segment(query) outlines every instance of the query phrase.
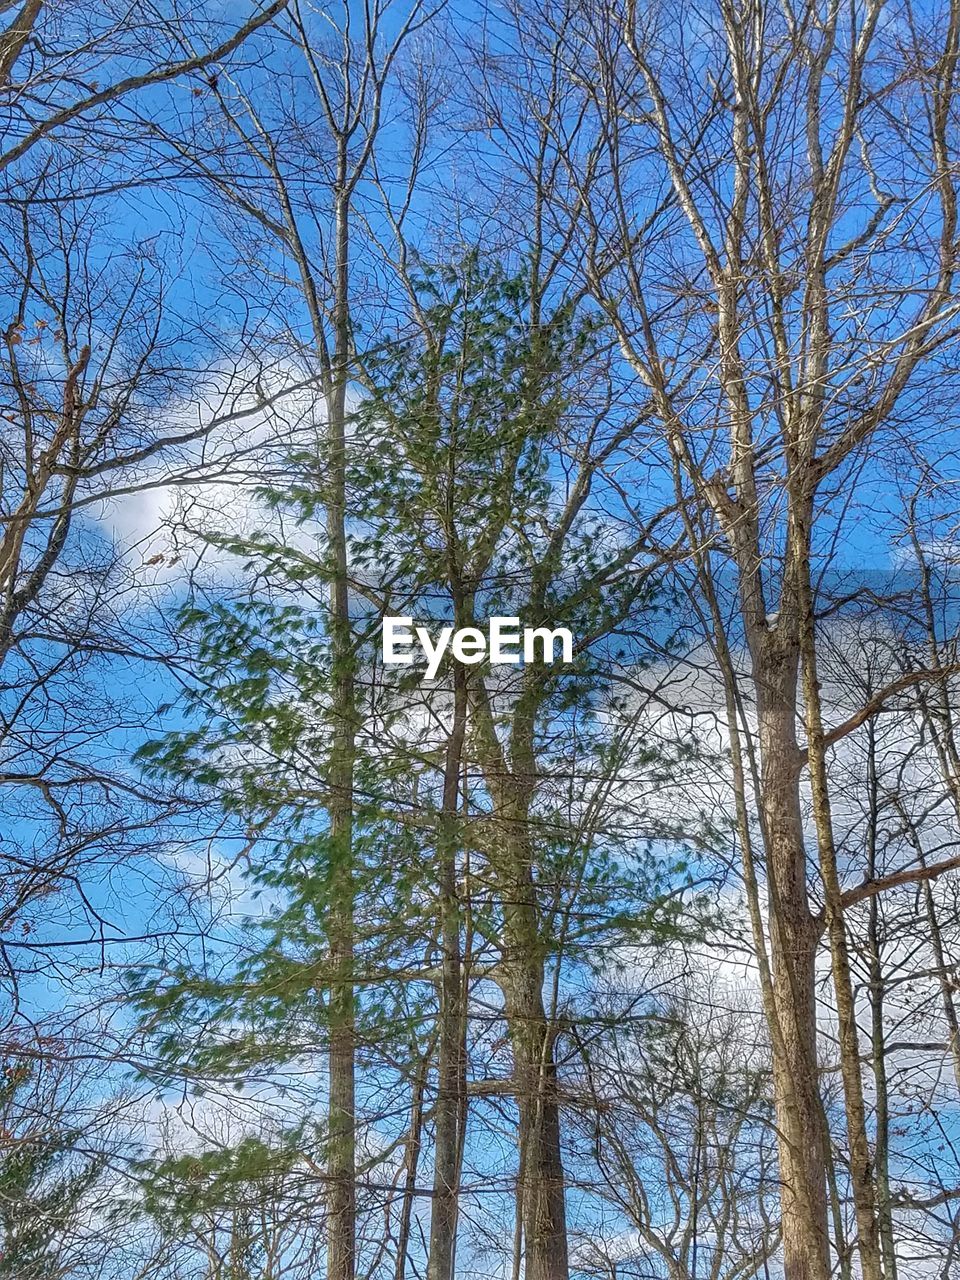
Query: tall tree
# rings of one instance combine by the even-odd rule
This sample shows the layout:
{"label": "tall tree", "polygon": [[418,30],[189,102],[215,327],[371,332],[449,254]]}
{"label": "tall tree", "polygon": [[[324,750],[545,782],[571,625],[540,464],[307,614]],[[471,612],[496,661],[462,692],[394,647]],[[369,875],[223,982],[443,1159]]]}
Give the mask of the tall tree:
{"label": "tall tree", "polygon": [[[418,333],[383,357],[364,414],[377,445],[372,487],[388,486],[374,522],[374,544],[390,553],[389,593],[376,602],[381,613],[415,612],[421,599],[456,627],[482,628],[486,618],[506,611],[547,634],[565,625],[580,638],[574,670],[537,653],[515,672],[454,662],[449,674],[455,717],[465,696],[467,761],[475,766],[484,809],[470,826],[492,883],[498,908],[496,935],[487,939],[501,954],[495,969],[511,1043],[518,1116],[519,1169],[518,1224],[526,1275],[542,1278],[566,1276],[569,1267],[556,1041],[561,1027],[558,999],[562,971],[578,954],[578,919],[621,894],[653,910],[657,881],[640,873],[631,893],[616,875],[605,885],[608,852],[593,826],[611,817],[600,797],[616,784],[620,753],[591,755],[589,731],[579,731],[575,708],[604,704],[610,675],[603,645],[638,608],[651,608],[651,567],[623,574],[636,551],[597,527],[596,506],[607,493],[605,468],[614,466],[637,426],[632,416],[607,418],[606,350],[591,318],[561,304],[553,310],[532,294],[529,268],[510,278],[473,256],[421,280],[415,308]],[[596,770],[579,816],[564,814],[551,799],[552,771],[589,776],[588,758]],[[625,926],[617,909],[606,927],[614,934]],[[653,916],[644,916],[639,928],[654,928]]]}
{"label": "tall tree", "polygon": [[[826,751],[850,726],[824,726],[817,671],[816,617],[824,610],[821,566],[837,536],[837,488],[850,480],[867,444],[894,430],[956,339],[956,183],[948,145],[955,104],[957,16],[952,6],[902,50],[890,47],[877,3],[844,17],[838,6],[805,5],[799,15],[759,1],[745,8],[720,2],[702,14],[696,45],[687,42],[685,17],[611,3],[581,14],[565,4],[536,7],[522,31],[573,94],[549,142],[580,213],[583,279],[620,334],[621,350],[654,408],[705,603],[708,636],[726,677],[743,857],[774,1057],[783,1193],[785,1266],[789,1280],[822,1280],[829,1272],[826,1182],[827,1143],[818,1071],[815,965],[822,932],[828,940],[841,1042],[847,1136],[863,1275],[880,1276],[876,1207],[844,914],[852,899],[842,888],[831,819]],[[804,806],[807,781],[812,799],[823,910],[812,900]],[[922,247],[902,234],[903,212],[927,201]],[[874,274],[895,255],[898,288],[893,300]],[[907,93],[915,109],[887,114],[884,103]],[[729,618],[723,575],[733,580],[739,608]],[[743,642],[750,660],[746,680],[732,657]],[[762,901],[756,854],[762,854],[767,902]],[[759,808],[759,832],[748,821],[753,797]],[[856,894],[859,901],[883,887],[879,880]]]}
{"label": "tall tree", "polygon": [[[354,280],[357,191],[375,177],[375,151],[399,53],[409,38],[432,14],[422,0],[401,7],[386,0],[356,12],[349,2],[323,14],[293,3],[280,41],[284,56],[293,55],[280,75],[256,73],[215,86],[216,113],[237,163],[226,167],[206,140],[207,119],[195,136],[168,138],[189,168],[230,204],[242,237],[253,231],[262,246],[251,276],[266,278],[269,292],[275,262],[293,273],[297,297],[292,325],[288,290],[276,298],[282,326],[294,340],[295,357],[314,370],[323,400],[325,424],[323,503],[325,513],[329,592],[327,619],[331,644],[330,733],[326,803],[329,826],[327,921],[331,962],[329,1001],[329,1207],[328,1274],[330,1280],[352,1280],[355,1268],[356,1204],[353,821],[357,729],[356,662],[347,543],[346,446],[348,386],[354,370],[357,287]],[[290,101],[311,123],[311,130],[299,129],[296,150],[290,148]]]}

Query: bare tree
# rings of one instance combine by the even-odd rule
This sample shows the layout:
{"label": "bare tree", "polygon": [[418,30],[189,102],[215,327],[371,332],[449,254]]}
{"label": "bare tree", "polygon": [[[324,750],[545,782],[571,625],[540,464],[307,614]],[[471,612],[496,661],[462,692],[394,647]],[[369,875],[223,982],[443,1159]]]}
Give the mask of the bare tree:
{"label": "bare tree", "polygon": [[621,1231],[581,1245],[582,1265],[599,1274],[660,1274],[673,1277],[735,1277],[759,1275],[778,1248],[776,1157],[768,1053],[756,1011],[736,1007],[737,997],[703,972],[668,983],[657,1013],[646,1007],[634,1018],[613,1023],[621,997],[611,1000],[612,1035],[590,1036],[584,1045],[581,1072],[592,1106],[577,1124],[600,1171],[598,1193],[623,1215]]}
{"label": "bare tree", "polygon": [[[18,163],[40,144],[52,143],[54,157],[59,149],[92,150],[98,127],[104,120],[104,108],[115,108],[132,95],[211,68],[238,50],[255,32],[271,23],[287,6],[287,0],[273,0],[227,32],[197,14],[190,29],[174,5],[167,14],[154,8],[150,13],[106,5],[82,11],[44,0],[26,0],[0,35],[0,108],[4,116],[0,171]],[[16,6],[9,1],[0,10],[8,12]],[[185,51],[196,40],[201,48]],[[130,63],[140,64],[131,74]]]}
{"label": "bare tree", "polygon": [[[828,1274],[827,1136],[818,1082],[815,963],[822,933],[829,942],[861,1267],[868,1278],[881,1275],[873,1158],[867,1131],[845,911],[884,889],[884,877],[845,890],[838,865],[828,775],[829,748],[882,707],[887,689],[840,724],[825,724],[817,666],[817,620],[829,606],[822,572],[837,544],[843,489],[862,472],[866,450],[902,431],[905,416],[945,367],[957,334],[955,173],[948,142],[956,111],[957,16],[952,7],[921,27],[917,13],[904,9],[910,40],[894,48],[875,3],[844,16],[837,6],[718,5],[697,10],[697,40],[689,45],[684,26],[691,14],[621,4],[537,6],[520,26],[524,43],[540,52],[544,80],[567,85],[567,110],[550,123],[548,144],[579,217],[578,249],[585,283],[618,331],[624,359],[655,406],[664,468],[672,471],[711,642],[725,679],[739,835],[774,1061],[783,1198],[786,1275],[820,1280]],[[891,296],[880,282],[881,262],[916,263]],[[819,902],[811,898],[806,796],[816,832]],[[909,874],[930,879],[955,864],[948,860]],[[745,679],[732,657],[743,643],[750,658]],[[921,246],[912,236],[920,207],[926,212]]]}

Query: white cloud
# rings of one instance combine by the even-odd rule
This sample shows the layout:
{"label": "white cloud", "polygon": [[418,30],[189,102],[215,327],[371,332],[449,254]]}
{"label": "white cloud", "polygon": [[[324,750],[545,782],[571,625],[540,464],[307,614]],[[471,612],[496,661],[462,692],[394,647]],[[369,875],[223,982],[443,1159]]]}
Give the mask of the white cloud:
{"label": "white cloud", "polygon": [[165,413],[157,434],[182,436],[203,428],[203,435],[182,445],[173,445],[123,478],[123,487],[90,507],[92,517],[139,579],[142,589],[170,589],[198,572],[206,582],[231,582],[242,572],[242,559],[209,544],[210,535],[248,537],[258,532],[284,533],[287,541],[309,546],[311,536],[271,509],[257,496],[260,488],[286,481],[291,451],[319,449],[323,433],[322,400],[302,370],[288,364],[260,377],[257,370],[233,369],[216,376],[198,390],[197,399]]}

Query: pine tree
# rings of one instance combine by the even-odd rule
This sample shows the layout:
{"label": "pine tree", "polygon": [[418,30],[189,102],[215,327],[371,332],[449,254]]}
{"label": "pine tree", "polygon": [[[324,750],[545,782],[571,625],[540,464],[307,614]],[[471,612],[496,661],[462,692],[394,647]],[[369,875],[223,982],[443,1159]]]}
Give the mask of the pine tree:
{"label": "pine tree", "polygon": [[[684,869],[659,862],[650,845],[662,827],[611,826],[610,794],[620,773],[659,761],[659,752],[637,742],[641,715],[615,692],[615,671],[642,656],[616,635],[637,612],[654,613],[653,574],[591,505],[605,468],[631,436],[631,420],[609,423],[605,335],[595,319],[559,305],[548,321],[535,320],[527,269],[512,275],[471,255],[415,281],[416,328],[367,358],[365,396],[353,422],[347,468],[349,578],[360,607],[349,621],[358,700],[353,825],[356,1031],[368,1091],[386,1092],[427,1066],[434,1173],[429,1264],[430,1280],[449,1280],[453,1273],[468,1096],[485,1088],[468,1077],[471,987],[491,978],[499,989],[511,1053],[509,1075],[491,1086],[513,1098],[519,1127],[518,1236],[532,1278],[557,1277],[567,1266],[557,1042],[564,1032],[563,975],[601,963],[606,948],[636,938],[677,937],[685,923]],[[297,536],[218,540],[254,568],[248,596],[193,604],[181,616],[202,676],[186,697],[190,726],[152,745],[140,756],[148,769],[208,790],[244,839],[252,877],[277,903],[242,958],[188,965],[140,984],[136,995],[161,1054],[158,1077],[268,1077],[281,1066],[306,1066],[329,1035],[333,845],[329,823],[334,669],[326,586],[333,571],[322,522],[327,456],[318,451],[292,458],[292,483],[262,495],[272,509],[296,516]],[[518,616],[526,626],[568,626],[580,640],[571,667],[534,662],[506,669],[448,663],[431,684],[416,667],[386,668],[379,662],[379,625],[387,614],[410,614],[433,625],[482,626],[489,616]]]}

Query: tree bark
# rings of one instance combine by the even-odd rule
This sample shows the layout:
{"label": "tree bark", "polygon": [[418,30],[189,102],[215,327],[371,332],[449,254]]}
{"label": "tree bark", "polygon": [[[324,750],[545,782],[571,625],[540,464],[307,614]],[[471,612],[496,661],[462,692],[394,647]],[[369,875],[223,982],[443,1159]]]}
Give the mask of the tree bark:
{"label": "tree bark", "polygon": [[512,1046],[519,1115],[519,1142],[521,1153],[521,1218],[525,1280],[566,1280],[569,1275],[565,1206],[565,1182],[560,1141],[560,1121],[554,1049],[555,1032],[546,1015],[543,998],[543,961],[536,959],[535,941],[529,937],[535,918],[529,902],[518,909],[507,935],[509,950],[518,952],[515,959],[505,959],[501,981]]}
{"label": "tree bark", "polygon": [[[876,1098],[876,1130],[875,1157],[878,1221],[885,1280],[897,1280],[897,1263],[893,1222],[889,1159],[890,1117],[888,1084],[885,1052],[883,946],[878,897],[874,895],[868,905],[869,997],[871,1012],[871,1060]],[[871,880],[878,875],[877,844],[880,797],[876,763],[877,748],[875,726],[868,722],[867,792],[868,796],[867,858],[867,875]]]}
{"label": "tree bark", "polygon": [[761,760],[759,796],[771,899],[770,926],[774,997],[783,1045],[773,1053],[775,1103],[780,1140],[778,1146],[782,1186],[784,1273],[786,1280],[825,1280],[829,1275],[829,1245],[822,1104],[818,1089],[815,965],[820,929],[810,908],[807,887],[807,858],[803,832],[800,786],[801,757],[796,737],[796,707],[799,670],[798,644],[773,632],[754,645],[754,667]]}
{"label": "tree bark", "polygon": [[346,149],[342,146],[338,177],[339,187],[335,219],[336,248],[333,322],[334,348],[327,401],[328,469],[326,488],[326,526],[331,566],[329,596],[332,687],[331,695],[332,739],[329,766],[329,892],[328,931],[331,966],[329,1049],[328,1147],[328,1280],[352,1280],[355,1274],[356,1176],[354,954],[353,783],[356,722],[354,656],[350,622],[346,528],[346,389],[349,349],[348,277],[349,231],[349,199],[346,192]]}
{"label": "tree bark", "polygon": [[410,1110],[410,1125],[404,1160],[405,1165],[403,1191],[397,1242],[397,1253],[393,1280],[405,1280],[417,1179],[422,1142],[424,1099],[428,1063],[426,1059],[417,1066],[413,1080],[413,1092]]}
{"label": "tree bark", "polygon": [[433,1196],[426,1280],[453,1280],[455,1269],[466,1074],[463,1007],[463,983],[460,929],[460,906],[457,888],[457,819],[460,771],[466,723],[467,697],[465,670],[460,663],[453,664],[454,701],[452,725],[445,752],[442,803],[438,826],[439,885],[443,958],[440,988],[440,1018],[437,1097],[435,1115],[435,1146]]}
{"label": "tree bark", "polygon": [[497,971],[513,1055],[515,1086],[519,1112],[520,1208],[525,1280],[568,1280],[569,1272],[559,1103],[554,1052],[555,1030],[544,1003],[545,947],[540,931],[530,832],[533,768],[530,746],[532,722],[520,712],[515,712],[512,739],[514,770],[508,768],[483,687],[475,684],[475,723],[481,764],[493,804],[495,844],[489,851],[503,913],[503,957]]}

